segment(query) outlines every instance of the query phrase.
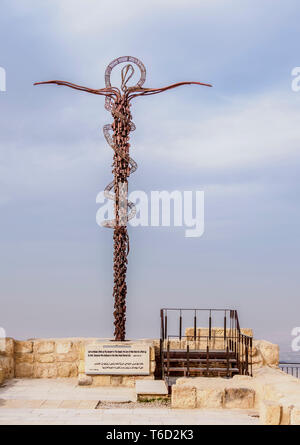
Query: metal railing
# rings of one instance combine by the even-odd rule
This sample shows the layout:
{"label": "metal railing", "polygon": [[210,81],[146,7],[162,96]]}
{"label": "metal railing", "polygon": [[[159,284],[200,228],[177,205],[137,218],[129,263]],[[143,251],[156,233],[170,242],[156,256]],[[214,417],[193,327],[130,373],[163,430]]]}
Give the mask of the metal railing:
{"label": "metal railing", "polygon": [[[252,337],[242,333],[240,327],[237,311],[230,309],[197,309],[175,308],[164,308],[160,310],[161,322],[161,330],[160,351],[162,371],[162,376],[164,373],[164,366],[165,356],[169,356],[170,343],[171,339],[180,341],[185,340],[184,348],[180,349],[186,349],[187,365],[186,374],[189,375],[189,355],[191,350],[206,351],[207,363],[207,375],[209,375],[208,368],[209,357],[214,348],[216,341],[219,342],[218,349],[223,351],[227,360],[227,374],[229,377],[229,356],[234,358],[235,362],[240,374],[252,376],[252,345],[253,341]],[[224,313],[223,318],[223,336],[216,335],[213,328],[213,319],[214,313]],[[207,335],[202,335],[197,326],[199,312],[207,312],[208,318],[208,328]],[[169,335],[168,320],[168,316],[170,312],[177,312],[178,316],[176,333]],[[193,318],[193,327],[183,335],[183,317],[186,311],[194,313]],[[169,360],[167,360],[167,374],[169,367]],[[219,347],[223,341],[223,348]]]}
{"label": "metal railing", "polygon": [[287,362],[283,361],[279,363],[279,368],[286,373],[293,376],[297,378],[300,378],[300,362]]}

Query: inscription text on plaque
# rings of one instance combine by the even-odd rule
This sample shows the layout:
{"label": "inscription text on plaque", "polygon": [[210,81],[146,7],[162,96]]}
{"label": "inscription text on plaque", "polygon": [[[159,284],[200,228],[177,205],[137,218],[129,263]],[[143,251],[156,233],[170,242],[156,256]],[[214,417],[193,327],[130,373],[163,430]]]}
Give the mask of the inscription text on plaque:
{"label": "inscription text on plaque", "polygon": [[85,354],[85,370],[86,374],[129,375],[150,375],[150,362],[149,345],[140,343],[122,342],[113,342],[101,343],[99,342],[86,345]]}

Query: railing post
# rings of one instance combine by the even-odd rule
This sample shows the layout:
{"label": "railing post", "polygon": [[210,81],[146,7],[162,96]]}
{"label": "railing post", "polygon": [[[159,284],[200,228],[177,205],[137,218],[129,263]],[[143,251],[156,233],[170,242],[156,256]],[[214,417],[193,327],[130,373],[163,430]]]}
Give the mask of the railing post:
{"label": "railing post", "polygon": [[238,315],[236,310],[236,316],[237,328],[239,332],[240,330],[239,320]]}
{"label": "railing post", "polygon": [[246,336],[245,352],[246,358],[245,356],[246,360],[246,375],[249,375],[249,366],[248,351],[249,351],[248,348],[248,344],[249,340]]}
{"label": "railing post", "polygon": [[239,374],[241,373],[240,360],[240,332],[238,332],[238,347],[236,357],[237,363],[237,367],[239,370]]}
{"label": "railing post", "polygon": [[182,313],[180,309],[179,327],[179,339],[181,342],[182,334]]}
{"label": "railing post", "polygon": [[196,311],[195,309],[194,316],[194,341],[196,341],[197,329],[197,322]]}
{"label": "railing post", "polygon": [[252,336],[250,339],[250,365],[251,377],[253,377],[252,361]]}
{"label": "railing post", "polygon": [[227,344],[226,350],[227,366],[227,377],[229,377],[229,349]]}
{"label": "railing post", "polygon": [[229,321],[229,343],[228,341],[229,345],[229,349],[231,350],[231,336],[232,320],[232,310],[230,310],[229,313],[230,320]]}
{"label": "railing post", "polygon": [[160,355],[161,371],[161,378],[164,379],[164,360],[163,345],[163,341],[164,341],[161,337],[160,342]]}
{"label": "railing post", "polygon": [[189,359],[190,361],[189,354],[189,344],[187,344],[187,374],[188,378],[190,374],[189,367],[190,369],[190,364]]}
{"label": "railing post", "polygon": [[209,322],[209,340],[211,340],[211,326],[212,320],[211,315],[211,311],[210,309]]}
{"label": "railing post", "polygon": [[168,338],[167,347],[167,374],[169,380],[169,375],[170,359],[170,343]]}
{"label": "railing post", "polygon": [[164,331],[165,340],[167,337],[167,311],[166,309],[165,316]]}
{"label": "railing post", "polygon": [[245,339],[243,334],[241,335],[242,341],[242,367],[243,371],[242,372],[243,376],[245,373],[245,346],[244,342],[245,344]]}
{"label": "railing post", "polygon": [[209,345],[207,344],[206,359],[207,377],[208,375],[209,377]]}
{"label": "railing post", "polygon": [[235,309],[235,317],[234,332],[234,351],[236,355],[237,345],[237,312]]}
{"label": "railing post", "polygon": [[161,324],[161,339],[163,339],[163,341],[165,337],[164,334],[164,322],[163,313],[163,309],[160,310]]}

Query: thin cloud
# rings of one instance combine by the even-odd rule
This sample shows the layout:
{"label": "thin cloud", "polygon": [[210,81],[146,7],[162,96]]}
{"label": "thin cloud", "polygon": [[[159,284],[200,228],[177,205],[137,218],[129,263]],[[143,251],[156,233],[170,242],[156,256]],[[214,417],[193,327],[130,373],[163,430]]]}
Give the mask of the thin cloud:
{"label": "thin cloud", "polygon": [[[270,92],[261,95],[242,97],[233,100],[224,107],[210,107],[209,111],[194,113],[192,117],[177,120],[174,114],[174,119],[159,121],[159,127],[151,128],[147,132],[146,141],[143,145],[143,154],[158,161],[185,165],[192,169],[204,168],[222,169],[230,167],[247,167],[252,168],[259,165],[265,165],[270,161],[274,162],[291,157],[300,157],[300,149],[299,144],[300,136],[299,113],[299,104],[296,95],[279,94],[275,92]],[[157,115],[152,120],[158,121]],[[146,120],[151,123],[151,118]]]}

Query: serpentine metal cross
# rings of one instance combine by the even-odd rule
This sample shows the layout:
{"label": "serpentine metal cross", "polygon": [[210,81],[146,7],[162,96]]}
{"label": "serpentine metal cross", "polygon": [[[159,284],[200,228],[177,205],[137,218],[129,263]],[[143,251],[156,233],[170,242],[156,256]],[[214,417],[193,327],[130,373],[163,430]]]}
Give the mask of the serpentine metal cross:
{"label": "serpentine metal cross", "polygon": [[[113,171],[114,178],[112,182],[106,186],[104,193],[105,197],[114,201],[114,211],[115,219],[103,222],[103,226],[113,228],[114,256],[114,285],[113,289],[114,309],[115,341],[125,341],[126,304],[127,284],[126,286],[127,258],[129,250],[129,240],[127,230],[127,221],[134,217],[136,213],[134,204],[127,199],[128,183],[128,178],[137,168],[137,164],[129,155],[129,133],[135,129],[130,110],[132,98],[156,94],[184,85],[194,84],[211,87],[212,85],[196,82],[181,82],[159,88],[142,88],[146,78],[146,70],[142,62],[135,57],[125,56],[113,60],[105,70],[105,88],[99,89],[93,89],[77,85],[69,82],[56,80],[35,83],[34,85],[47,84],[54,84],[67,86],[74,89],[94,94],[105,96],[105,108],[112,113],[113,123],[104,125],[103,132],[107,142],[114,151],[113,164]],[[111,86],[110,76],[112,71],[118,64],[129,62],[121,69],[121,89]],[[135,86],[126,86],[134,73],[133,63],[140,69],[140,78]],[[109,131],[113,131],[112,136]]]}

